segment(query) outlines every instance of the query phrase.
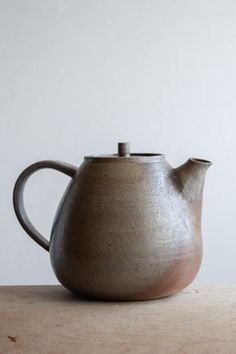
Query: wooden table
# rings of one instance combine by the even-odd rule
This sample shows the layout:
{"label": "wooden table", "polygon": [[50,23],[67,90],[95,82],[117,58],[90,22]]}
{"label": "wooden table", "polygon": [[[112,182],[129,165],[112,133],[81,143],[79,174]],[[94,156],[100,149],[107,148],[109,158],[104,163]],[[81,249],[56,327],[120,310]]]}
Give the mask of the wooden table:
{"label": "wooden table", "polygon": [[236,287],[210,286],[191,286],[175,296],[158,300],[138,302],[104,302],[90,301],[77,298],[60,286],[15,286],[5,287],[1,286],[0,291],[0,353],[45,354],[69,354],[78,353],[85,354],[146,353],[170,354],[174,353],[189,354],[195,353],[204,354],[236,354]]}

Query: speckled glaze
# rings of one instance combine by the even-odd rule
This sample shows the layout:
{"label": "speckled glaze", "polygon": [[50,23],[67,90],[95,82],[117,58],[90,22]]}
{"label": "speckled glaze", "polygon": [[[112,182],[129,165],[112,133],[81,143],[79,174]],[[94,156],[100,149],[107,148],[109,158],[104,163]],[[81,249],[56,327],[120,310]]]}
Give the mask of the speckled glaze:
{"label": "speckled glaze", "polygon": [[[172,294],[186,287],[194,278],[199,270],[202,254],[201,222],[202,194],[206,170],[211,165],[209,161],[197,159],[190,159],[180,167],[173,169],[161,154],[129,154],[129,146],[123,142],[119,147],[119,153],[115,155],[85,157],[84,161],[79,168],[65,163],[53,161],[42,161],[28,167],[17,180],[14,191],[14,205],[17,217],[25,230],[33,239],[50,252],[51,263],[57,278],[68,290],[89,297],[111,300],[139,300],[157,298]],[[65,173],[72,178],[58,208],[52,228],[50,243],[33,227],[26,214],[23,202],[24,183],[32,173],[41,168],[53,168]]]}

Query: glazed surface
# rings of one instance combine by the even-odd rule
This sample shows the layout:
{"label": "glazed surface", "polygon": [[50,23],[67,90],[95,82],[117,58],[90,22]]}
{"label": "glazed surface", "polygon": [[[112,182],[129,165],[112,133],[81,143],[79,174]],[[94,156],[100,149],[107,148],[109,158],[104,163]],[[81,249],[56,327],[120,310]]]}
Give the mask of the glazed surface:
{"label": "glazed surface", "polygon": [[201,229],[201,194],[192,201],[185,198],[181,184],[182,180],[176,178],[176,173],[165,160],[150,162],[137,162],[119,159],[115,164],[111,161],[103,162],[87,159],[83,163],[68,186],[57,212],[52,230],[50,245],[50,254],[52,266],[59,281],[71,291],[95,298],[115,300],[135,300],[162,297],[174,293],[188,285],[196,275],[200,267],[202,252]]}

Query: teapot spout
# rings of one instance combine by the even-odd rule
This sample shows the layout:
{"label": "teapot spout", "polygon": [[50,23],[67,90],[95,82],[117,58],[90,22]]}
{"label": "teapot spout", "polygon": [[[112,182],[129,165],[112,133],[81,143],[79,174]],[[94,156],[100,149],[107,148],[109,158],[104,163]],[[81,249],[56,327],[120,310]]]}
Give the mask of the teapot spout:
{"label": "teapot spout", "polygon": [[178,189],[186,200],[191,202],[201,202],[206,172],[207,170],[212,164],[210,161],[196,158],[189,158],[185,163],[174,170],[174,174],[175,184]]}

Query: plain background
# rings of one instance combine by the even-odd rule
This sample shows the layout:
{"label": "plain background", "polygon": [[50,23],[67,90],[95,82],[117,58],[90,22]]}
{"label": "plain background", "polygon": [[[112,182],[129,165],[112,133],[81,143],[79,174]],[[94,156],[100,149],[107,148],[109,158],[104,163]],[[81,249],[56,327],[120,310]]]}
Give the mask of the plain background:
{"label": "plain background", "polygon": [[[208,171],[205,185],[203,217],[204,258],[197,282],[232,283],[236,281],[236,220],[235,216],[236,176],[235,156],[236,136],[236,2],[227,0],[118,0],[86,0],[82,1],[42,0],[0,0],[0,138],[1,164],[0,203],[1,226],[0,261],[0,284],[56,284],[48,254],[27,236],[16,220],[12,205],[12,192],[15,180],[26,166],[36,161],[46,159],[57,159],[80,165],[84,155],[96,153],[115,153],[117,141],[130,141],[132,152],[162,152],[173,167],[177,166],[191,156],[212,160],[214,164]],[[45,170],[32,176],[26,187],[25,202],[30,217],[37,228],[48,238],[56,207],[69,179],[58,172]]]}

